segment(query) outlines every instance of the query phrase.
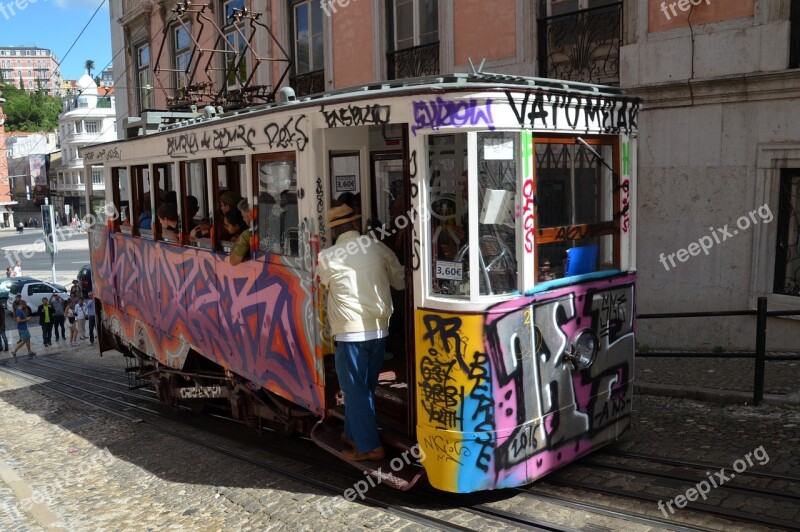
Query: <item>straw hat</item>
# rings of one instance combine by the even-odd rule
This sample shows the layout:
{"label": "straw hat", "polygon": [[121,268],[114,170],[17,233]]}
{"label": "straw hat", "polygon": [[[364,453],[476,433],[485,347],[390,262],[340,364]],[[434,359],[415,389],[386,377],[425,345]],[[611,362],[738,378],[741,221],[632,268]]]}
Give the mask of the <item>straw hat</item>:
{"label": "straw hat", "polygon": [[327,228],[333,228],[360,218],[360,214],[354,214],[355,211],[350,207],[346,205],[343,205],[331,208],[328,212],[328,217]]}

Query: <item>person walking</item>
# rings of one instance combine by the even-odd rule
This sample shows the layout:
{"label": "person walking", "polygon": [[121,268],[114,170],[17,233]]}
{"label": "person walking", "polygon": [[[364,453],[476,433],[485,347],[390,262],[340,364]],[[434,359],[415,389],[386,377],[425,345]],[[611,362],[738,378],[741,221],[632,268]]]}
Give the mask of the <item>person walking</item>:
{"label": "person walking", "polygon": [[80,339],[86,339],[86,333],[85,328],[86,320],[88,316],[86,306],[82,297],[78,297],[77,302],[73,308],[77,325],[78,330],[80,335]]}
{"label": "person walking", "polygon": [[21,266],[21,262],[19,260],[15,262],[17,263],[13,269],[14,275],[16,277],[20,277],[23,275]]}
{"label": "person walking", "polygon": [[6,321],[5,312],[2,312],[3,316],[0,316],[0,350],[5,351],[9,351],[9,346],[8,339],[6,333]]}
{"label": "person walking", "polygon": [[382,460],[386,456],[378,432],[375,416],[374,397],[381,366],[384,361],[389,322],[393,309],[390,287],[400,290],[405,288],[404,270],[393,252],[382,243],[360,232],[360,215],[347,205],[342,205],[329,210],[327,228],[331,229],[335,245],[319,253],[319,281],[328,291],[328,317],[335,342],[335,364],[339,383],[345,397],[345,418],[343,440],[355,448],[342,452],[342,458],[351,461]]}
{"label": "person walking", "polygon": [[54,321],[54,313],[53,308],[49,303],[48,298],[42,298],[42,304],[38,306],[37,313],[39,316],[39,322],[42,329],[43,339],[43,344],[46,348],[52,344],[52,332]]}
{"label": "person walking", "polygon": [[66,340],[65,329],[64,325],[65,321],[64,310],[65,303],[58,294],[54,294],[49,301],[53,309],[53,328],[55,332],[55,338],[57,342],[61,339]]}
{"label": "person walking", "polygon": [[15,361],[17,352],[24,344],[26,346],[29,356],[34,356],[36,353],[31,350],[31,338],[27,322],[31,320],[32,318],[27,311],[27,305],[24,300],[23,300],[16,309],[15,314],[15,320],[17,324],[17,328],[19,335],[19,339],[17,344],[13,350],[11,351]]}
{"label": "person walking", "polygon": [[66,306],[65,311],[65,316],[69,323],[70,337],[70,346],[76,346],[77,344],[78,330],[75,315],[73,308],[74,302],[70,301]]}
{"label": "person walking", "polygon": [[96,317],[95,312],[95,305],[93,297],[93,292],[90,291],[88,294],[88,300],[86,303],[88,322],[89,335],[90,343],[93,344],[94,342],[94,332],[96,323],[95,322]]}

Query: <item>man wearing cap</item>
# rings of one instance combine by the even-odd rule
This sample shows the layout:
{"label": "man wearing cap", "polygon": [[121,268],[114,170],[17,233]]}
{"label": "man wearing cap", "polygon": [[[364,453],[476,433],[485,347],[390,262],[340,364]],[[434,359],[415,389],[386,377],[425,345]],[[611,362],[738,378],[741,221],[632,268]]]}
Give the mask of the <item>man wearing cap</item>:
{"label": "man wearing cap", "polygon": [[343,438],[355,448],[341,453],[346,460],[355,461],[381,460],[386,456],[378,434],[374,405],[374,394],[385,352],[389,320],[393,311],[390,287],[400,290],[405,289],[404,270],[393,252],[382,243],[360,233],[360,216],[349,206],[343,205],[329,210],[327,226],[331,231],[335,245],[320,252],[318,269],[321,284],[328,288],[328,319],[336,342],[335,353],[336,370],[340,386],[345,395],[345,429]]}

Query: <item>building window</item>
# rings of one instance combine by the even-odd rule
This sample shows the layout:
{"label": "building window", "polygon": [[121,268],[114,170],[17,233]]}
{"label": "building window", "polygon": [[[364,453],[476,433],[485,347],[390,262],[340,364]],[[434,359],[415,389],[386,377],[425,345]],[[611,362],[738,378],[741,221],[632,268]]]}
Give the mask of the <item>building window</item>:
{"label": "building window", "polygon": [[295,74],[290,78],[291,85],[297,95],[301,96],[324,91],[324,55],[323,32],[323,16],[320,3],[314,0],[290,0],[292,9],[292,52],[294,56],[294,64]]}
{"label": "building window", "polygon": [[438,0],[389,0],[387,23],[388,44],[387,61],[387,72],[389,79],[396,79],[439,74]]}
{"label": "building window", "polygon": [[[800,169],[784,169],[781,171],[778,220],[778,228],[775,269],[774,293],[786,295],[800,296],[800,218],[797,213],[800,208]],[[760,217],[765,217],[759,212]]]}
{"label": "building window", "polygon": [[235,12],[244,10],[244,0],[232,0],[225,3],[223,29],[228,45],[228,52],[226,53],[225,66],[226,85],[229,90],[240,88],[249,76],[248,68],[246,38],[247,38],[247,30],[243,21],[235,22],[234,18]]}
{"label": "building window", "polygon": [[173,32],[174,68],[176,69],[174,82],[176,90],[185,88],[188,84],[188,70],[191,59],[191,46],[192,42],[190,34],[191,25],[188,23],[179,24],[173,28]]}
{"label": "building window", "polygon": [[140,112],[153,107],[152,78],[150,67],[150,44],[145,44],[136,48],[136,67],[137,77],[136,82],[137,102]]}
{"label": "building window", "polygon": [[82,122],[80,121],[76,121],[75,124],[75,133],[79,134],[82,133]]}
{"label": "building window", "polygon": [[85,123],[86,133],[98,133],[99,131],[99,125],[97,121],[86,121]]}
{"label": "building window", "polygon": [[92,185],[104,185],[103,171],[103,167],[92,167]]}

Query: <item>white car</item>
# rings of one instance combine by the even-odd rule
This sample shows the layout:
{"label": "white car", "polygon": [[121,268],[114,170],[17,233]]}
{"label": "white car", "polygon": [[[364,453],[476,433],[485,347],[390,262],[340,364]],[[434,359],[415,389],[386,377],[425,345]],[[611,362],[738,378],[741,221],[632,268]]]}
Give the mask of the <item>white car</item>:
{"label": "white car", "polygon": [[13,316],[14,310],[13,304],[17,294],[20,294],[34,314],[42,303],[43,298],[51,299],[49,298],[56,294],[67,300],[68,293],[65,287],[57,284],[32,279],[24,283],[12,285],[9,290],[8,298],[6,302],[6,308]]}

